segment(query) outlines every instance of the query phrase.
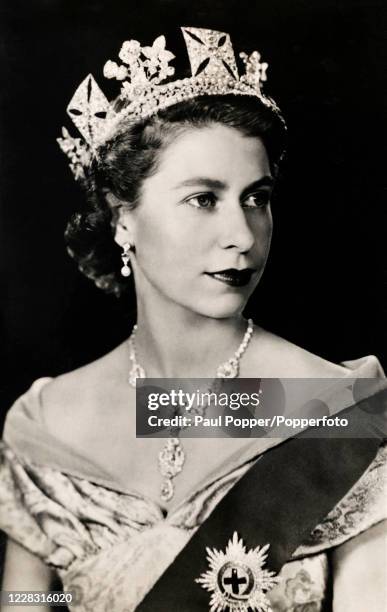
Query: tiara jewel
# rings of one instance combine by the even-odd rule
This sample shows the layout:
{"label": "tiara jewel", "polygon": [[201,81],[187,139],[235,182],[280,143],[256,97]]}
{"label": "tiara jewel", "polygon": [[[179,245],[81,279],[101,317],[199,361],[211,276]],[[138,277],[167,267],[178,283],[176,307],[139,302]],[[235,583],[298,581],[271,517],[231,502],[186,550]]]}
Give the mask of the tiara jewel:
{"label": "tiara jewel", "polygon": [[197,28],[182,28],[183,34],[187,48],[192,75],[195,76],[199,73],[217,78],[223,78],[232,77],[238,80],[238,73],[234,54],[229,34],[215,31]]}
{"label": "tiara jewel", "polygon": [[121,83],[119,98],[121,110],[117,111],[107,99],[91,74],[87,76],[77,89],[67,108],[68,114],[84,139],[71,137],[66,128],[62,128],[62,136],[56,140],[70,161],[70,167],[76,180],[86,181],[87,169],[98,155],[98,148],[113,137],[123,119],[135,121],[148,118],[159,111],[179,102],[200,96],[233,94],[259,97],[265,104],[276,108],[275,102],[261,94],[261,83],[265,81],[268,64],[261,61],[261,55],[256,51],[251,54],[239,53],[245,67],[245,73],[239,76],[234,52],[229,34],[204,28],[181,27],[187,49],[192,77],[170,81],[176,70],[169,64],[175,57],[166,47],[165,36],[158,36],[152,45],[143,47],[137,40],[124,41],[118,56],[121,64],[108,59],[104,67],[104,76],[109,79],[115,79]]}

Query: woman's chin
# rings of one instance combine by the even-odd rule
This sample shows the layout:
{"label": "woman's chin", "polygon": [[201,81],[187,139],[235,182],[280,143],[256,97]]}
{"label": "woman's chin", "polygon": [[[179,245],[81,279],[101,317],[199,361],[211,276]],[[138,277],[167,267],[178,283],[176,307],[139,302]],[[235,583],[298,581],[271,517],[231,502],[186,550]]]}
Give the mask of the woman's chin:
{"label": "woman's chin", "polygon": [[244,295],[237,295],[224,297],[221,299],[208,300],[203,304],[198,305],[197,310],[200,314],[213,318],[230,318],[239,315],[244,309],[249,298]]}

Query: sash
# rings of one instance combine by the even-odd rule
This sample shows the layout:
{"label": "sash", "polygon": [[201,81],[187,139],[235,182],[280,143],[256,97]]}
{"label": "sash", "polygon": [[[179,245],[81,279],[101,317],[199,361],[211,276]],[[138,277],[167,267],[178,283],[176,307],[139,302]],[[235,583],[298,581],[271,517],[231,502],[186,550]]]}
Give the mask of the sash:
{"label": "sash", "polygon": [[249,550],[270,543],[266,564],[268,569],[278,573],[295,551],[355,484],[372,462],[382,441],[386,436],[386,387],[373,396],[339,413],[341,417],[349,417],[349,430],[346,438],[320,437],[321,428],[314,428],[315,437],[311,438],[311,430],[286,441],[263,454],[219,503],[136,609],[140,612],[202,612],[210,609],[210,594],[194,581],[208,569],[206,547],[224,550],[236,530]]}

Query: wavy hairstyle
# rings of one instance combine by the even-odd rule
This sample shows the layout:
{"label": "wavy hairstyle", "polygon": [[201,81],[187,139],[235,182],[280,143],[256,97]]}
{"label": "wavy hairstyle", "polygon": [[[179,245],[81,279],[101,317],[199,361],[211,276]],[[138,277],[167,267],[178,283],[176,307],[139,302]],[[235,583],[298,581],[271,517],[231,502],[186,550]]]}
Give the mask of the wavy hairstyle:
{"label": "wavy hairstyle", "polygon": [[247,137],[259,137],[264,143],[273,175],[277,177],[279,165],[284,155],[286,136],[286,123],[277,107],[267,105],[255,97],[229,95],[201,97],[179,103],[159,112],[150,118],[133,124],[129,120],[123,121],[115,134],[98,152],[98,159],[93,162],[86,180],[86,205],[81,212],[74,214],[67,225],[65,236],[68,251],[77,263],[80,271],[106,292],[121,296],[130,286],[127,279],[121,276],[120,248],[113,240],[117,216],[117,212],[108,205],[105,195],[108,190],[132,208],[140,204],[142,183],[157,170],[161,153],[166,149],[178,132],[192,128],[200,128],[215,124],[221,124],[237,129]]}

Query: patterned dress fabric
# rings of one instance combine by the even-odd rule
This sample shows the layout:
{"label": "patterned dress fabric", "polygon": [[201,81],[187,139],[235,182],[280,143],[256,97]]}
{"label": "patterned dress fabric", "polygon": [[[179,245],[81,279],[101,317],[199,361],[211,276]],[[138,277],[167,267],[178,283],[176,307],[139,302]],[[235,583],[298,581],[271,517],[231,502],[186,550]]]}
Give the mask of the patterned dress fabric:
{"label": "patterned dress fabric", "polygon": [[[62,580],[64,591],[74,591],[76,602],[69,607],[76,612],[132,612],[223,497],[258,459],[253,444],[247,452],[233,459],[166,515],[157,502],[136,492],[122,489],[85,461],[81,463],[67,456],[69,467],[58,456],[64,449],[56,449],[50,462],[49,441],[44,439],[39,420],[39,392],[50,379],[37,380],[29,391],[16,401],[9,414],[0,451],[0,528],[56,571]],[[329,565],[329,551],[356,536],[386,518],[385,494],[387,447],[381,446],[372,464],[353,487],[294,553],[293,559],[281,569],[279,584],[269,593],[273,612],[322,612],[330,610],[331,583]],[[348,362],[352,376],[382,376],[378,363],[373,357]],[[22,444],[23,432],[31,438],[31,430],[40,441],[33,453]],[[39,448],[42,456],[39,462]]]}

